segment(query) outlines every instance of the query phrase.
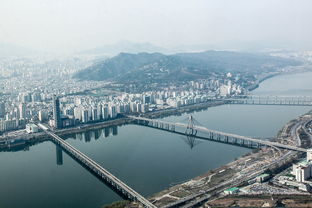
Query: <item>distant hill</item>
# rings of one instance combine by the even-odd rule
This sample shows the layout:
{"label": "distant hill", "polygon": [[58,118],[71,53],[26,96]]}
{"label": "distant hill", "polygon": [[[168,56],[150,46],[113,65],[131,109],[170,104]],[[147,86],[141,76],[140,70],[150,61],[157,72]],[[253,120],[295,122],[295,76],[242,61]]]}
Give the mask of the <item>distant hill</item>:
{"label": "distant hill", "polygon": [[33,50],[23,47],[12,44],[6,43],[0,43],[0,57],[13,56],[24,56],[33,55],[38,53],[37,51]]}
{"label": "distant hill", "polygon": [[88,50],[86,50],[79,53],[82,54],[99,55],[114,56],[122,52],[129,53],[135,53],[146,52],[150,53],[157,52],[167,53],[168,51],[167,49],[160,47],[154,45],[150,43],[135,43],[127,41],[121,41],[115,44],[107,45],[106,45]]}
{"label": "distant hill", "polygon": [[302,64],[299,62],[291,59],[287,59],[260,54],[246,53],[223,51],[205,51],[207,52],[193,53],[180,53],[172,55],[166,55],[159,53],[140,53],[136,54],[122,53],[114,57],[95,64],[75,74],[74,77],[81,80],[105,80],[128,81],[139,81],[162,80],[187,80],[207,77],[213,72],[233,72],[237,71],[241,72],[260,71],[272,71],[282,67]]}

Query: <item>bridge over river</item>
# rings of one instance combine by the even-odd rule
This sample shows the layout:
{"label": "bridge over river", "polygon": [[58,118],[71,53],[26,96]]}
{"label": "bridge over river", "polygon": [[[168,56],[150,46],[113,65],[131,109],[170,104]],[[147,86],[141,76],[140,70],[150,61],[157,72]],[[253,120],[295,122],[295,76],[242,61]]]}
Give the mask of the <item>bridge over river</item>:
{"label": "bridge over river", "polygon": [[221,140],[221,136],[224,138],[225,142],[234,143],[246,144],[247,143],[251,145],[256,145],[257,147],[266,146],[277,148],[287,149],[290,150],[303,152],[307,152],[307,149],[295,146],[259,139],[239,135],[235,134],[218,131],[209,129],[205,127],[194,125],[194,123],[190,122],[188,124],[180,123],[176,123],[167,121],[151,119],[150,118],[133,116],[128,116],[128,118],[138,121],[138,124],[149,126],[163,130],[172,132],[176,132],[176,127],[181,127],[187,130],[183,133],[187,136],[192,135],[196,135],[197,131],[208,133],[207,139]]}
{"label": "bridge over river", "polygon": [[243,96],[237,96],[226,98],[221,98],[213,99],[211,100],[221,101],[225,101],[231,104],[238,104],[257,105],[277,105],[298,106],[312,106],[312,97],[310,96],[295,96],[297,97],[291,96],[271,96],[249,95],[245,95]]}
{"label": "bridge over river", "polygon": [[38,124],[38,125],[45,133],[51,137],[52,141],[61,147],[68,153],[77,160],[89,168],[93,173],[101,178],[111,185],[129,199],[133,201],[137,201],[141,203],[144,207],[149,208],[156,208],[156,206],[154,205],[141,195],[135,191],[115,176],[90,158],[65,141],[60,137],[54,133],[48,128],[42,124]]}

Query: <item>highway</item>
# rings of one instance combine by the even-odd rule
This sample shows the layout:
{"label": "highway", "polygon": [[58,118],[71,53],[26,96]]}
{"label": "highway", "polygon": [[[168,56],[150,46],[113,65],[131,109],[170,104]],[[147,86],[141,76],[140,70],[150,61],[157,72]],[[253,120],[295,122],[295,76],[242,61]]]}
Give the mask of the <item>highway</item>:
{"label": "highway", "polygon": [[161,208],[170,208],[179,207],[188,208],[197,207],[201,204],[209,200],[214,196],[221,193],[226,189],[230,187],[234,187],[246,181],[250,180],[263,173],[266,169],[275,164],[277,164],[287,157],[292,153],[292,151],[288,151],[287,153],[281,156],[272,163],[267,164],[261,167],[255,169],[251,171],[247,172],[242,175],[236,177],[205,190],[200,191],[200,193],[193,194],[171,203],[164,206]]}

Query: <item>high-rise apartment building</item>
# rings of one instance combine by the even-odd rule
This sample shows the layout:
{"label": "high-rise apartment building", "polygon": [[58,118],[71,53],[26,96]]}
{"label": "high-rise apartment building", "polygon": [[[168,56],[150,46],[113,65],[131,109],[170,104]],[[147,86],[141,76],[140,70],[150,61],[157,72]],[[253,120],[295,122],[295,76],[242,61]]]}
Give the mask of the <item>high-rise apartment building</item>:
{"label": "high-rise apartment building", "polygon": [[60,103],[59,98],[57,96],[53,96],[53,116],[55,128],[62,128],[61,116]]}
{"label": "high-rise apartment building", "polygon": [[5,104],[6,103],[2,102],[0,104],[0,118],[3,118],[4,117],[6,112],[5,109]]}
{"label": "high-rise apartment building", "polygon": [[26,119],[26,104],[24,103],[20,103],[19,108],[19,118],[22,119]]}

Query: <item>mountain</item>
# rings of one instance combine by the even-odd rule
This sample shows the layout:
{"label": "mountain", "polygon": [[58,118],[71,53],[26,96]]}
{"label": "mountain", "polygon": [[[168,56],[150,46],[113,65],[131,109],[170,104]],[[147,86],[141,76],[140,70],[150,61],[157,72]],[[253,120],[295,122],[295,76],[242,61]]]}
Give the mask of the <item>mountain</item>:
{"label": "mountain", "polygon": [[79,53],[82,54],[100,55],[113,56],[114,56],[122,52],[131,53],[150,52],[148,53],[158,52],[167,53],[168,51],[167,49],[160,47],[154,45],[150,43],[135,43],[127,41],[121,41],[115,44],[107,45],[106,45],[88,50],[86,50]]}
{"label": "mountain", "polygon": [[205,51],[207,52],[193,53],[181,53],[170,55],[166,55],[159,53],[137,53],[139,54],[121,53],[114,57],[101,62],[99,62],[75,74],[74,73],[74,78],[82,80],[111,80],[127,82],[128,81],[141,81],[141,82],[154,80],[186,80],[202,78],[210,76],[212,74],[210,73],[235,72],[268,71],[272,71],[284,67],[302,64],[298,61],[261,54],[247,53],[224,51]]}

